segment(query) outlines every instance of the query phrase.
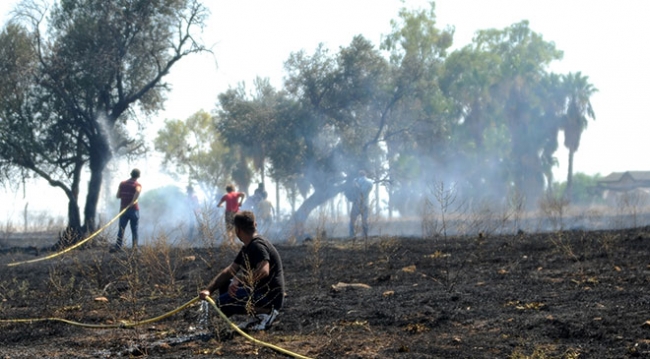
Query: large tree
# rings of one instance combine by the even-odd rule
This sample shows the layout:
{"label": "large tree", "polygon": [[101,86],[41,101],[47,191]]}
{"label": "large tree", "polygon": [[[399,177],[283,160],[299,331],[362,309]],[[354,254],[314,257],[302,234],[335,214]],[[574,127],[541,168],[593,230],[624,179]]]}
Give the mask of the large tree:
{"label": "large tree", "polygon": [[553,192],[554,186],[553,167],[557,166],[558,162],[555,153],[559,146],[558,139],[558,134],[561,128],[565,113],[566,96],[560,75],[554,73],[550,73],[543,78],[541,83],[537,90],[539,96],[542,100],[541,106],[542,110],[539,131],[544,136],[543,147],[540,157],[541,163],[546,179],[546,188],[548,192]]}
{"label": "large tree", "polygon": [[426,189],[422,184],[431,183],[432,180],[442,180],[443,176],[451,176],[447,167],[449,160],[454,157],[449,151],[451,123],[453,118],[448,97],[441,91],[440,80],[449,47],[452,45],[454,28],[441,29],[436,26],[435,5],[432,1],[428,9],[409,10],[402,8],[397,19],[391,21],[392,28],[390,33],[384,37],[381,47],[389,53],[390,65],[390,81],[385,90],[391,95],[386,97],[386,103],[381,122],[384,126],[381,140],[385,142],[387,162],[385,166],[388,172],[385,181],[389,196],[389,209],[397,208],[403,214],[414,214],[418,203]]}
{"label": "large tree", "polygon": [[557,131],[552,129],[556,123],[545,112],[549,107],[545,105],[551,98],[548,91],[541,91],[548,75],[548,66],[552,61],[562,59],[563,53],[557,50],[554,43],[545,41],[541,35],[531,30],[527,21],[523,21],[501,30],[494,29],[479,31],[475,37],[473,45],[477,51],[487,52],[497,56],[498,77],[490,89],[490,97],[501,123],[506,126],[509,132],[510,152],[505,160],[507,175],[506,180],[512,182],[519,193],[523,194],[528,205],[533,205],[544,189],[544,177],[547,170],[548,159],[542,156],[546,147],[554,147],[549,142],[556,142]]}
{"label": "large tree", "polygon": [[92,0],[62,0],[49,10],[33,2],[23,2],[16,10],[17,15],[11,24],[21,30],[12,32],[6,31],[3,36],[19,39],[19,34],[27,34],[31,57],[28,62],[33,65],[21,80],[28,83],[21,93],[20,104],[9,106],[2,104],[3,135],[15,138],[11,146],[5,146],[2,152],[3,164],[25,169],[63,190],[69,199],[69,209],[78,209],[79,173],[87,167],[90,177],[85,205],[83,227],[72,214],[69,218],[69,228],[77,232],[95,230],[96,209],[102,182],[102,173],[118,148],[138,149],[139,139],[130,135],[125,125],[162,108],[165,94],[169,89],[163,79],[177,62],[188,55],[207,50],[196,38],[198,30],[202,29],[208,11],[196,0],[153,1],[147,0],[118,0],[114,1]]}
{"label": "large tree", "polygon": [[[447,48],[451,45],[451,31],[443,32],[435,28],[433,8],[429,11],[403,11],[399,14],[403,21],[394,23],[394,31],[383,46],[385,54],[360,35],[353,38],[349,46],[340,48],[336,54],[321,46],[310,56],[303,51],[292,54],[285,64],[287,72],[285,87],[287,95],[276,98],[272,117],[252,115],[262,113],[254,103],[259,100],[245,101],[232,90],[220,97],[220,125],[226,138],[243,140],[252,146],[262,146],[267,141],[271,172],[289,188],[294,183],[306,198],[295,213],[294,219],[297,224],[302,223],[314,209],[342,191],[347,181],[361,169],[366,169],[375,178],[396,182],[401,179],[396,172],[392,178],[385,175],[389,164],[386,149],[392,150],[396,159],[403,148],[410,150],[401,156],[438,155],[444,138],[444,100],[437,88],[436,78]],[[414,166],[423,165],[429,168],[431,162],[426,160]],[[258,129],[255,133],[246,132],[247,127]]]}
{"label": "large tree", "polygon": [[373,164],[381,160],[382,152],[378,144],[383,138],[385,115],[389,101],[387,82],[389,78],[388,63],[375,47],[361,36],[356,36],[348,47],[341,48],[333,57],[324,47],[319,47],[313,55],[309,56],[302,52],[292,54],[285,66],[289,74],[286,81],[286,89],[298,102],[297,110],[291,118],[309,124],[288,128],[301,128],[285,135],[295,138],[303,147],[300,152],[303,156],[294,160],[302,165],[293,167],[293,176],[309,184],[312,191],[293,216],[298,227],[304,222],[312,210],[341,192],[347,180],[360,169],[375,169]]}
{"label": "large tree", "polygon": [[273,132],[277,122],[276,105],[283,94],[276,91],[267,78],[257,78],[253,82],[254,88],[249,94],[244,83],[240,83],[236,88],[231,88],[218,96],[217,113],[214,119],[216,128],[221,132],[226,143],[239,151],[239,173],[234,173],[233,177],[243,189],[247,191],[252,177],[248,170],[251,163],[254,170],[260,174],[262,184],[266,177],[266,163],[270,147],[275,137]]}
{"label": "large tree", "polygon": [[440,86],[451,102],[450,113],[453,118],[451,129],[451,138],[450,145],[453,149],[456,171],[462,172],[465,178],[464,192],[471,196],[488,196],[496,199],[505,195],[507,187],[503,172],[498,164],[507,157],[510,151],[508,131],[502,120],[498,104],[492,97],[492,90],[500,77],[499,65],[500,60],[498,54],[478,50],[470,45],[451,53],[447,58],[444,65],[444,71],[440,78]]}

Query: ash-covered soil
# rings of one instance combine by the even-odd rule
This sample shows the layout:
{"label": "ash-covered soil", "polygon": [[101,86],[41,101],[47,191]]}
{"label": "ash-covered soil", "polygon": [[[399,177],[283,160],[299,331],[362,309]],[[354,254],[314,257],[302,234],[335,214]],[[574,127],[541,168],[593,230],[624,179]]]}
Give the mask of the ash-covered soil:
{"label": "ash-covered soil", "polygon": [[[615,358],[650,357],[650,228],[629,230],[588,232],[574,231],[537,234],[436,238],[377,237],[358,241],[316,240],[295,244],[281,243],[275,244],[283,258],[287,285],[286,305],[271,330],[251,333],[255,338],[312,358]],[[35,318],[61,318],[89,324],[112,324],[124,320],[144,320],[164,314],[192,300],[217,271],[230,262],[236,249],[222,246],[211,248],[174,248],[154,243],[141,248],[136,256],[130,253],[110,254],[105,246],[87,247],[50,260],[9,267],[9,263],[36,258],[33,250],[4,251],[0,256],[0,319]],[[200,357],[239,358],[245,357],[276,358],[288,357],[236,334],[211,310],[206,331],[199,328],[200,302],[168,318],[131,329],[88,329],[56,321],[25,323],[0,323],[0,358],[81,358],[134,357],[177,358]],[[52,254],[41,250],[39,256]]]}

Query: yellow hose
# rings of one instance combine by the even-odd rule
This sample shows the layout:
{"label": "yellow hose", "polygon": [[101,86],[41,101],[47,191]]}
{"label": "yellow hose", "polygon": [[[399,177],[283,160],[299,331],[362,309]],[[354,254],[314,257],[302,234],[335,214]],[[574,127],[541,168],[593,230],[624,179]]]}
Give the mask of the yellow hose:
{"label": "yellow hose", "polygon": [[[195,297],[190,301],[175,309],[162,315],[142,321],[133,321],[135,322],[122,321],[118,324],[90,324],[77,322],[61,318],[52,317],[48,318],[20,319],[10,319],[0,320],[0,323],[30,323],[46,321],[51,321],[60,322],[80,327],[97,329],[128,328],[149,324],[169,317],[188,307],[200,299],[199,297]],[[289,355],[295,358],[304,359],[310,359],[310,358],[287,350],[269,343],[264,342],[253,337],[246,333],[233,323],[229,319],[218,307],[211,297],[206,297],[206,299],[214,308],[222,319],[223,319],[237,332],[245,338],[255,343],[272,349],[281,353]],[[15,266],[23,264],[37,262],[54,258],[71,250],[77,248],[92,239],[115,221],[131,206],[137,202],[137,201],[125,208],[107,223],[85,239],[61,251],[47,256],[25,261],[9,263],[8,266]]]}
{"label": "yellow hose", "polygon": [[175,309],[160,316],[141,321],[136,321],[132,322],[126,321],[121,321],[115,324],[93,324],[81,323],[61,318],[52,318],[18,319],[10,319],[0,320],[0,323],[30,323],[46,321],[52,321],[61,322],[75,326],[87,328],[100,329],[123,328],[129,328],[149,324],[164,319],[173,315],[186,308],[197,301],[200,297],[197,297]]}
{"label": "yellow hose", "polygon": [[[81,323],[61,318],[57,318],[53,317],[49,318],[19,319],[8,319],[0,320],[0,323],[32,323],[46,321],[51,321],[60,322],[84,328],[101,329],[129,328],[149,324],[169,317],[188,307],[200,299],[199,297],[195,297],[190,301],[175,309],[162,315],[152,318],[146,320],[129,322],[130,321],[120,321],[119,324],[93,324]],[[245,338],[257,344],[264,346],[281,353],[300,359],[311,359],[311,358],[298,354],[269,343],[256,339],[243,331],[228,318],[218,307],[212,298],[206,296],[206,299],[214,308],[221,318],[225,320],[233,329]]]}
{"label": "yellow hose", "polygon": [[18,262],[13,262],[6,265],[10,267],[19,265],[24,264],[37,262],[46,260],[51,259],[77,248],[92,239],[104,230],[114,222],[129,208],[137,202],[137,200],[130,205],[126,207],[120,212],[116,216],[103,226],[97,230],[88,237],[72,246],[69,247],[59,252],[57,252],[47,256],[24,261]]}
{"label": "yellow hose", "polygon": [[223,319],[237,332],[245,338],[255,343],[272,349],[281,353],[289,355],[295,358],[304,359],[311,359],[311,358],[295,353],[274,345],[269,343],[264,342],[253,337],[246,333],[233,323],[229,319],[218,307],[212,298],[206,296],[206,301],[208,301],[214,308],[222,319]]}

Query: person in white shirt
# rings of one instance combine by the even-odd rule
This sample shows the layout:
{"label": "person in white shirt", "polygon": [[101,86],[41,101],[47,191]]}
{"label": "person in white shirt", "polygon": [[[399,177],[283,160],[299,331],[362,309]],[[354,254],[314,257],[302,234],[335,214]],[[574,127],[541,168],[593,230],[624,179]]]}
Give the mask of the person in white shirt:
{"label": "person in white shirt", "polygon": [[366,171],[360,170],[359,172],[359,176],[353,180],[353,189],[352,193],[354,194],[351,199],[352,203],[352,208],[350,214],[349,234],[351,238],[355,238],[355,223],[360,214],[362,221],[362,228],[364,237],[368,237],[368,225],[369,203],[369,196],[372,189],[373,183],[366,175]]}

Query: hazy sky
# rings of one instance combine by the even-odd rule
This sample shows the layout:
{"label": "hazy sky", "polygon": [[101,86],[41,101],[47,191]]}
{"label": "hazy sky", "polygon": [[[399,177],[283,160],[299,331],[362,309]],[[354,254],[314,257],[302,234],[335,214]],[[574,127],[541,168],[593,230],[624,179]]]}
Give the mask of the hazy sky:
{"label": "hazy sky", "polygon": [[[650,165],[645,163],[645,155],[650,153],[649,115],[644,109],[648,96],[647,85],[650,81],[650,52],[646,48],[650,34],[650,0],[597,1],[576,0],[440,0],[435,2],[438,27],[455,26],[454,49],[469,44],[476,30],[492,28],[502,29],[522,20],[529,20],[531,28],[564,52],[564,59],[551,65],[551,71],[562,74],[581,71],[599,91],[591,98],[597,119],[590,122],[575,157],[574,172],[606,175],[613,171],[650,170]],[[290,53],[305,49],[310,55],[321,41],[335,53],[340,46],[347,46],[355,35],[361,34],[378,46],[382,35],[390,31],[390,20],[397,18],[399,7],[418,8],[428,7],[428,1],[415,0],[402,2],[397,0],[344,0],[310,1],[304,0],[242,1],[206,0],[212,13],[208,26],[202,35],[206,44],[213,45],[214,56],[197,56],[181,61],[167,78],[173,87],[166,104],[166,110],[159,114],[160,122],[165,118],[184,119],[200,109],[210,111],[214,109],[218,94],[242,81],[250,87],[255,76],[268,77],[276,88],[282,87],[283,65]],[[563,148],[556,153],[561,167],[555,169],[556,180],[566,178],[567,152]],[[0,5],[0,19],[5,20],[15,1],[1,0]],[[148,167],[157,161],[150,159],[132,166]],[[126,170],[116,175],[117,179],[129,175]],[[148,188],[159,187],[150,182]]]}

